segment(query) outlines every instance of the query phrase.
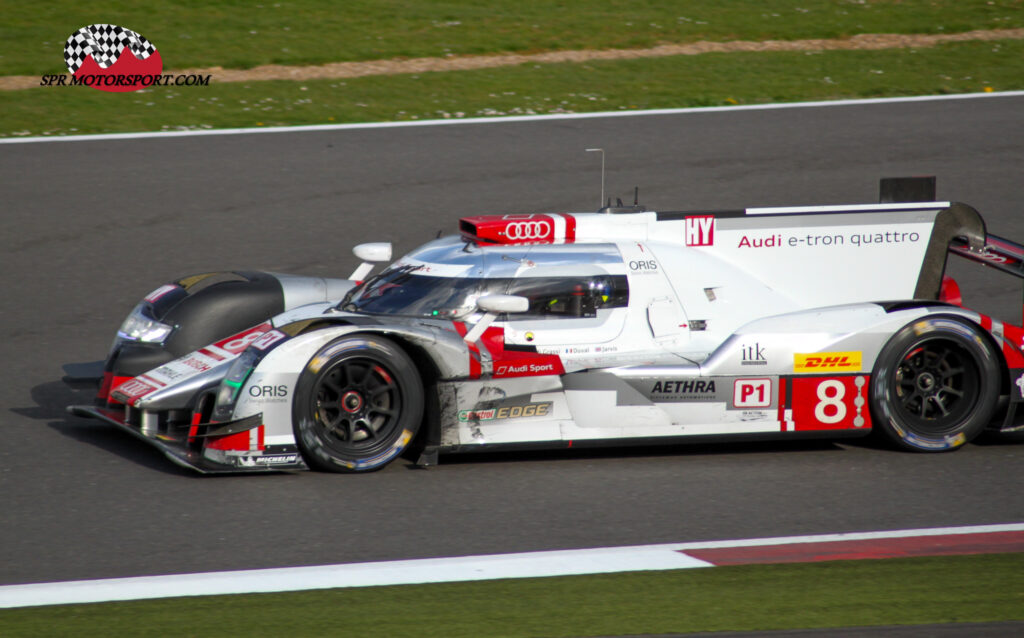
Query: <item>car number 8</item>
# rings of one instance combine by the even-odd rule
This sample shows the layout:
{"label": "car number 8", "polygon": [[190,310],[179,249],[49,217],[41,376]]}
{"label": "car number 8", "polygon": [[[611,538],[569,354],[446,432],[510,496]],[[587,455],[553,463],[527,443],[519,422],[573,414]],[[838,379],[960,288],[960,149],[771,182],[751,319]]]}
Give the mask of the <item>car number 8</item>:
{"label": "car number 8", "polygon": [[[815,418],[822,424],[835,424],[844,420],[847,413],[847,408],[843,401],[846,389],[841,381],[834,379],[821,381],[817,387],[817,396],[819,400],[814,409]],[[834,412],[829,416],[829,408],[834,408]]]}

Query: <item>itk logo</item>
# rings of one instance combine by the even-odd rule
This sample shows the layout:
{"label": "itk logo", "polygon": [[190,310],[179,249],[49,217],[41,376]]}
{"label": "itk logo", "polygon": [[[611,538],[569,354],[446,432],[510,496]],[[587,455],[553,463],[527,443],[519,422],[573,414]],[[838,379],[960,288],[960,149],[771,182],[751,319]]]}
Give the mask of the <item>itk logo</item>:
{"label": "itk logo", "polygon": [[741,365],[767,365],[767,361],[765,355],[765,350],[757,342],[751,346],[745,345],[741,346]]}
{"label": "itk logo", "polygon": [[704,216],[691,216],[685,218],[685,242],[687,246],[712,246],[714,243],[714,237],[715,217],[710,215]]}

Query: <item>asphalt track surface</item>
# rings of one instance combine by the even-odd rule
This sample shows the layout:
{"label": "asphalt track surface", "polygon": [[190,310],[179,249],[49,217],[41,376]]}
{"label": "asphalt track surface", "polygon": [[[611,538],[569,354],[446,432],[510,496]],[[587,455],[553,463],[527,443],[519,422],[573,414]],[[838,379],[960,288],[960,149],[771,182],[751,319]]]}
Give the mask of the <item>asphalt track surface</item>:
{"label": "asphalt track surface", "polygon": [[[0,389],[0,584],[723,539],[1017,522],[1024,519],[1024,447],[1018,442],[988,442],[943,455],[908,454],[861,444],[805,443],[682,446],[670,448],[442,457],[440,466],[421,471],[402,461],[369,475],[291,474],[206,478],[178,468],[145,444],[100,423],[65,415],[64,406],[80,400],[61,381],[61,363],[102,359],[118,324],[139,298],[163,282],[190,273],[237,267],[343,277],[356,265],[348,250],[359,241],[392,240],[401,253],[442,232],[453,233],[458,217],[485,212],[592,211],[599,201],[600,159],[584,148],[606,149],[609,194],[627,199],[638,184],[643,203],[660,210],[872,202],[881,176],[937,174],[940,197],[976,205],[994,233],[1023,241],[1024,96],[985,99],[444,126],[224,136],[1,145],[3,290]],[[968,303],[1008,318],[1020,317],[1020,283],[981,268],[958,272]]]}

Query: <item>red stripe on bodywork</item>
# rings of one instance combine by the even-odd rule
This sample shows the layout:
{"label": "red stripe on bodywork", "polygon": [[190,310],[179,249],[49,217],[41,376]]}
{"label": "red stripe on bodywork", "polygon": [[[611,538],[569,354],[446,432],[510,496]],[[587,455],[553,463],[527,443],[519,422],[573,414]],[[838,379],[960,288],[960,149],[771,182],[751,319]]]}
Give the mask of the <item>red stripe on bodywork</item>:
{"label": "red stripe on bodywork", "polygon": [[[559,355],[514,350],[505,351],[504,328],[498,327],[490,327],[485,330],[478,343],[483,346],[490,355],[493,363],[492,377],[499,378],[564,374],[564,369]],[[470,353],[470,378],[477,378],[481,375],[480,350],[477,343],[467,343]],[[463,338],[470,329],[462,322],[453,322],[456,330]]]}
{"label": "red stripe on bodywork", "polygon": [[109,404],[116,405],[123,405],[123,403],[110,396],[108,392],[129,381],[135,377],[128,376],[113,376],[108,391],[107,400]]}
{"label": "red stripe on bodywork", "polygon": [[105,371],[98,389],[96,397],[101,400],[107,400],[112,386],[113,378],[113,373],[109,371]]}
{"label": "red stripe on bodywork", "polygon": [[226,358],[219,354],[204,347],[198,351],[200,353],[217,361],[224,361]]}
{"label": "red stripe on bodywork", "polygon": [[491,355],[493,363],[492,375],[497,378],[532,376],[541,376],[564,373],[564,368],[559,355],[513,350],[506,350],[504,328],[496,327],[490,327],[483,333],[480,342]]}
{"label": "red stripe on bodywork", "polygon": [[[475,379],[480,377],[482,372],[479,349],[475,343],[471,343],[465,342],[469,351],[469,377]],[[453,322],[454,328],[460,337],[464,337],[469,333],[469,329],[464,322]]]}
{"label": "red stripe on bodywork", "polygon": [[1024,551],[1024,531],[982,533],[841,541],[799,543],[763,546],[678,550],[686,555],[718,565],[813,562],[839,560],[876,559],[918,556],[958,555],[1019,552]]}
{"label": "red stripe on bodywork", "polygon": [[188,440],[191,444],[198,432],[198,426],[201,422],[201,414],[198,412],[193,412],[190,422],[190,425],[188,433]]}
{"label": "red stripe on bodywork", "polygon": [[574,243],[576,236],[576,221],[574,216],[567,214],[562,215],[565,220],[565,243]]}
{"label": "red stripe on bodywork", "polygon": [[1024,329],[1018,327],[1009,323],[1003,325],[1004,339],[1002,345],[1002,349],[1009,368],[1019,368],[1024,367],[1024,356],[1021,349],[1024,347]]}
{"label": "red stripe on bodywork", "polygon": [[1007,363],[1008,367],[1013,368],[1020,368],[1024,367],[1024,356],[1019,349],[1010,344],[1007,340],[1002,341],[1002,350]]}
{"label": "red stripe on bodywork", "polygon": [[206,446],[208,448],[222,450],[247,451],[250,450],[250,431],[243,431],[221,437],[216,437],[208,439]]}
{"label": "red stripe on bodywork", "polygon": [[777,418],[779,422],[781,431],[785,431],[786,429],[785,411],[787,407],[786,399],[787,379],[784,377],[779,377],[778,413]]}

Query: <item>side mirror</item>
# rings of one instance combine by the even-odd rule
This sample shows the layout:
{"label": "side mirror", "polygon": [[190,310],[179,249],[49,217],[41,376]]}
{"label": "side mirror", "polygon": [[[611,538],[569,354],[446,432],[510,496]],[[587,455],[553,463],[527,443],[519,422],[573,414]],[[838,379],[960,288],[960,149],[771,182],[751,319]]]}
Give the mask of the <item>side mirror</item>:
{"label": "side mirror", "polygon": [[474,327],[464,337],[464,341],[471,343],[477,341],[498,315],[506,313],[519,313],[526,312],[529,307],[529,300],[521,296],[492,294],[479,297],[476,302],[477,308],[485,313]]}
{"label": "side mirror", "polygon": [[481,310],[488,313],[500,314],[507,313],[519,313],[526,312],[529,307],[529,301],[526,297],[511,295],[501,295],[494,294],[483,296],[477,299],[476,305]]}
{"label": "side mirror", "polygon": [[362,260],[368,262],[387,262],[391,260],[392,254],[392,244],[389,242],[376,242],[360,244],[353,248],[353,254]]}
{"label": "side mirror", "polygon": [[392,244],[389,242],[361,243],[353,248],[353,254],[364,262],[350,275],[349,279],[359,281],[363,280],[369,273],[372,269],[374,263],[390,261],[392,256]]}

